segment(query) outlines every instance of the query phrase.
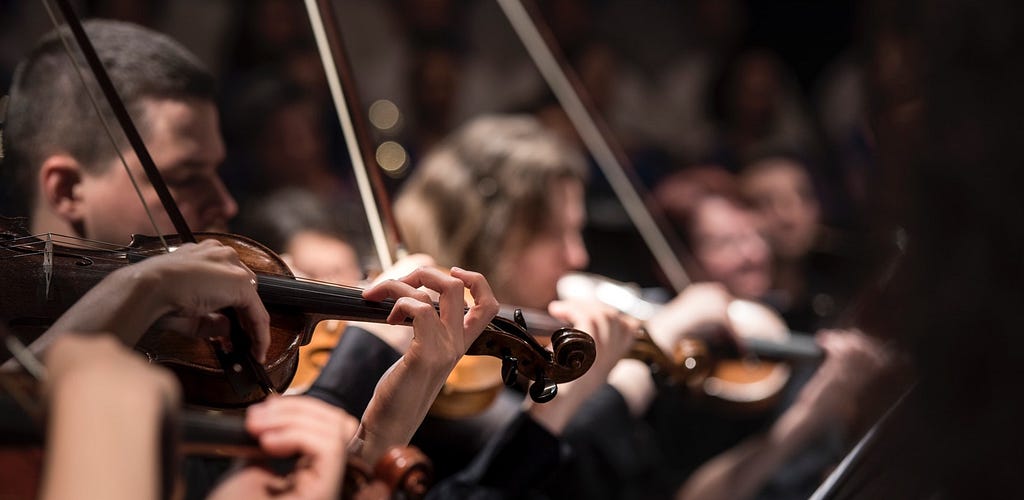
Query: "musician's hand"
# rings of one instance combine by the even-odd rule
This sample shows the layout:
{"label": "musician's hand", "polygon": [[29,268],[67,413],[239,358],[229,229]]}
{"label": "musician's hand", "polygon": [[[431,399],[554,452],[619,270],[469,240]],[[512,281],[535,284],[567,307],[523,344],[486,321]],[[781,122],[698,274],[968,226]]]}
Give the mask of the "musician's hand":
{"label": "musician's hand", "polygon": [[[375,463],[390,447],[407,445],[457,362],[498,311],[498,304],[485,278],[477,273],[452,267],[450,276],[430,267],[418,269],[401,279],[384,281],[364,291],[364,298],[370,300],[397,299],[388,323],[399,324],[412,317],[414,337],[408,350],[380,380],[365,413],[350,451],[370,463]],[[439,293],[438,312],[426,291],[418,288],[422,286]],[[464,295],[468,286],[475,304],[466,313]]]}
{"label": "musician's hand", "polygon": [[[552,316],[572,324],[573,328],[589,333],[594,338],[597,349],[597,356],[594,364],[586,374],[578,380],[602,373],[606,375],[617,362],[629,352],[641,324],[639,320],[620,313],[613,308],[594,301],[555,301],[550,303],[548,310]],[[603,375],[594,377],[603,381]]]}
{"label": "musician's hand", "polygon": [[[413,338],[413,329],[407,326],[392,325],[381,323],[359,322],[354,324],[371,333],[387,344],[397,352],[403,354],[408,350]],[[374,276],[370,285],[375,285],[390,279],[398,279],[405,276],[421,267],[435,267],[436,263],[433,258],[426,254],[419,253],[409,255],[398,260],[394,265],[378,275]]]}
{"label": "musician's hand", "polygon": [[679,341],[686,336],[702,335],[703,331],[713,331],[733,336],[731,324],[728,313],[729,305],[735,299],[722,284],[715,283],[697,283],[691,285],[661,309],[654,317],[647,321],[646,327],[650,335],[663,351],[671,353]]}
{"label": "musician's hand", "polygon": [[[45,394],[52,395],[55,391],[66,390],[68,386],[74,386],[94,395],[106,391],[130,392],[135,389],[158,396],[169,407],[176,407],[180,399],[180,389],[176,380],[168,371],[148,363],[139,355],[126,348],[112,336],[105,334],[76,334],[71,333],[60,336],[46,351],[44,359],[48,376],[43,388]],[[93,381],[87,384],[84,380]]]}
{"label": "musician's hand", "polygon": [[806,419],[806,426],[813,429],[836,423],[849,423],[855,415],[864,388],[893,363],[893,353],[878,341],[857,330],[826,330],[818,333],[816,339],[826,353],[825,360],[811,379],[800,392],[793,411],[804,412]]}
{"label": "musician's hand", "polygon": [[173,252],[152,257],[111,273],[76,302],[30,347],[36,351],[43,350],[61,333],[67,331],[113,333],[128,345],[135,345],[146,331],[155,326],[162,331],[205,337],[224,336],[228,331],[226,319],[215,311],[230,307],[236,310],[242,326],[252,338],[252,355],[263,363],[269,344],[269,316],[257,293],[255,275],[241,263],[235,250],[209,239],[198,244],[185,244]]}
{"label": "musician's hand", "polygon": [[635,340],[640,322],[596,301],[575,300],[577,301],[556,301],[549,304],[549,312],[552,316],[572,324],[574,328],[588,333],[594,338],[597,356],[593,366],[581,377],[569,383],[560,384],[558,396],[550,402],[543,404],[533,404],[529,410],[532,417],[555,435],[560,434],[569,421],[583,403],[596,390],[603,385],[612,369],[629,350]]}
{"label": "musician's hand", "polygon": [[339,499],[346,461],[346,447],[356,432],[357,420],[342,410],[314,398],[302,396],[272,397],[261,403],[249,407],[246,416],[246,429],[259,439],[261,448],[271,457],[299,457],[294,471],[284,478],[256,465],[247,466],[227,477],[211,494],[210,499],[250,498],[255,499],[287,498],[302,499]]}
{"label": "musician's hand", "polygon": [[[396,299],[394,309],[386,321],[390,324],[403,324],[408,317],[412,319],[414,334],[411,345],[405,356],[409,362],[424,362],[428,365],[444,367],[449,371],[498,312],[498,303],[486,279],[481,274],[453,267],[448,275],[432,267],[420,267],[401,279],[383,281],[364,291],[363,297],[368,300],[380,301],[388,298]],[[431,296],[420,286],[439,293],[438,306],[439,311],[435,309]],[[465,288],[469,290],[475,303],[466,313]]]}
{"label": "musician's hand", "polygon": [[151,306],[162,316],[170,314],[176,319],[161,320],[161,326],[183,333],[204,337],[221,337],[226,344],[229,331],[226,319],[216,311],[230,307],[236,311],[242,327],[252,338],[252,354],[259,362],[264,362],[270,341],[269,316],[258,295],[255,274],[240,262],[237,251],[214,240],[205,240],[197,244],[184,244],[171,253],[149,258],[124,270],[135,279],[149,280],[157,294]]}

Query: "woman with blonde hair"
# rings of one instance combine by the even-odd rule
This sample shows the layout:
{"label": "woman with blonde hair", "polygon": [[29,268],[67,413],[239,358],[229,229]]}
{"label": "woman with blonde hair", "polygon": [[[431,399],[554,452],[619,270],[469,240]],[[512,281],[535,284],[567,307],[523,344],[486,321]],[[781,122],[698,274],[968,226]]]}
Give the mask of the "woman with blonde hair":
{"label": "woman with blonde hair", "polygon": [[555,297],[556,281],[567,272],[586,267],[588,257],[581,235],[585,217],[583,196],[586,167],[583,157],[533,118],[525,115],[483,116],[458,130],[425,158],[405,185],[396,202],[395,209],[400,230],[410,251],[431,254],[441,266],[457,265],[478,270],[489,278],[500,301],[544,309]]}

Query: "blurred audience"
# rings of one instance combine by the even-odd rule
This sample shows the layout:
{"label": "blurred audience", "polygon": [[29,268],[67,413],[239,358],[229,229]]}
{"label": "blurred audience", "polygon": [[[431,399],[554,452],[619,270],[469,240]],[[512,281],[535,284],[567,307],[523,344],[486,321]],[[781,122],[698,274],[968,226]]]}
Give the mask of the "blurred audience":
{"label": "blurred audience", "polygon": [[759,229],[770,244],[774,256],[773,293],[770,300],[782,313],[792,327],[806,332],[833,323],[843,311],[856,285],[854,277],[865,258],[856,256],[856,242],[844,232],[824,227],[819,196],[805,163],[796,156],[781,154],[768,154],[746,165],[740,174],[739,183],[742,194],[755,210]]}
{"label": "blurred audience", "polygon": [[807,152],[816,150],[815,137],[805,112],[792,76],[776,54],[766,49],[753,49],[739,55],[730,65],[726,66],[715,87],[712,102],[712,117],[717,129],[717,144],[711,154],[716,162],[734,171],[757,155],[770,148],[785,148],[790,150]]}

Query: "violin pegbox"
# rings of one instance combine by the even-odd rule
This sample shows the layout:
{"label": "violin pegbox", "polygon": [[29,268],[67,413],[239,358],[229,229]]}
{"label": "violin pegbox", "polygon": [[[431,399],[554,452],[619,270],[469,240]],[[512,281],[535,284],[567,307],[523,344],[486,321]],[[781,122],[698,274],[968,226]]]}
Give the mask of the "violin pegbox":
{"label": "violin pegbox", "polygon": [[503,334],[480,345],[474,343],[467,354],[487,354],[494,355],[502,360],[502,380],[507,385],[516,384],[520,373],[534,380],[528,392],[536,403],[545,403],[552,400],[557,394],[557,384],[574,380],[586,373],[596,358],[596,349],[593,338],[584,332],[570,328],[561,328],[551,333],[551,351],[545,349],[527,330],[526,322],[521,310],[515,309],[512,320],[497,317],[489,327]]}

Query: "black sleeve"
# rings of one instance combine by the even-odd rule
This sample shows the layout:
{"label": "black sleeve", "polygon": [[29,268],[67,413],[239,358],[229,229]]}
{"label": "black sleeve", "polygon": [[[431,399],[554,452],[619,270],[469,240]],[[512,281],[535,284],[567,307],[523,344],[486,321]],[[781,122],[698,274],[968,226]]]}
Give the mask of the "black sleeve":
{"label": "black sleeve", "polygon": [[661,456],[657,436],[641,419],[634,418],[621,394],[610,385],[605,384],[583,405],[570,422],[563,436],[571,451],[558,472],[558,480],[550,483],[546,489],[551,498],[623,499],[668,498],[672,496],[659,476]]}
{"label": "black sleeve", "polygon": [[521,498],[534,496],[556,471],[564,453],[561,441],[537,423],[525,413],[520,413],[510,424],[492,438],[484,449],[466,469],[434,486],[428,495],[429,499],[472,499],[483,500]]}
{"label": "black sleeve", "polygon": [[326,366],[306,394],[341,408],[357,418],[361,418],[372,397],[377,384],[386,371],[402,356],[387,344],[371,333],[358,327],[348,326],[334,349]]}

